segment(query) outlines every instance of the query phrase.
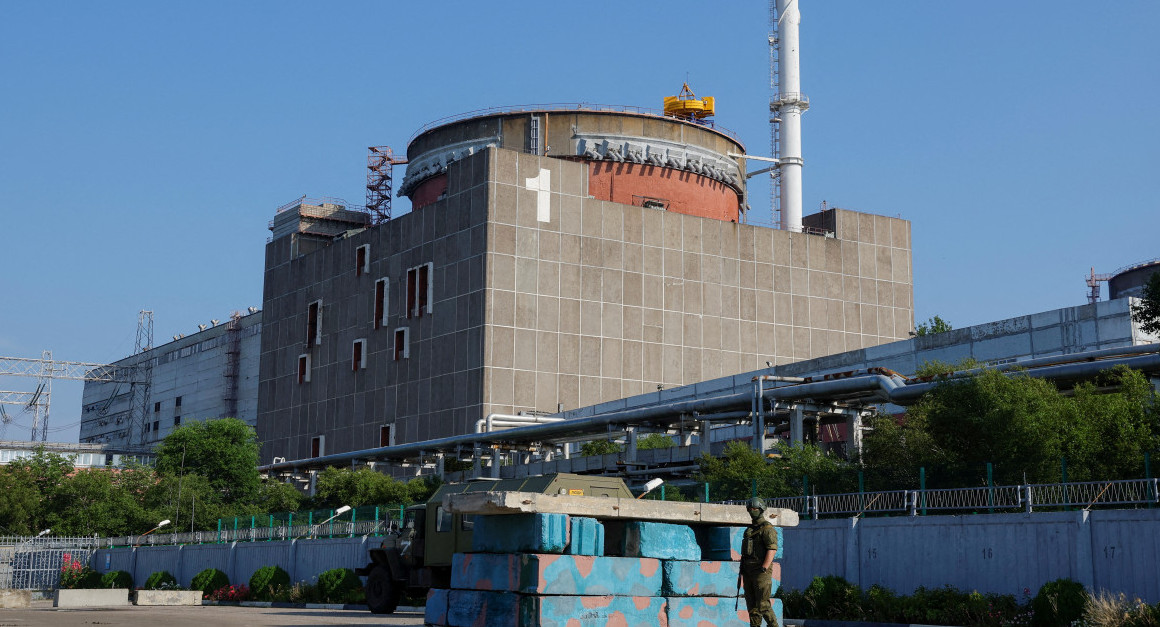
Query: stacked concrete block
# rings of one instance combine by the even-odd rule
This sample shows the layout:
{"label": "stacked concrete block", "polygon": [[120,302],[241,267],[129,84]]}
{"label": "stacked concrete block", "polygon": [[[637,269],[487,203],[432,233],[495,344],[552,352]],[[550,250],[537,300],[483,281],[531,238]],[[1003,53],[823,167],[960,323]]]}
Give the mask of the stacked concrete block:
{"label": "stacked concrete block", "polygon": [[[477,516],[472,552],[454,555],[449,590],[435,590],[428,596],[425,624],[452,627],[483,625],[510,625],[521,627],[654,626],[658,625],[744,627],[749,617],[737,585],[743,527],[701,527],[695,532],[691,526],[634,520],[618,523],[614,537],[607,538],[608,550],[621,555],[604,555],[605,525],[592,518],[543,513]],[[780,565],[774,565],[775,591],[780,580]],[[781,602],[774,602],[775,612],[781,617]]]}

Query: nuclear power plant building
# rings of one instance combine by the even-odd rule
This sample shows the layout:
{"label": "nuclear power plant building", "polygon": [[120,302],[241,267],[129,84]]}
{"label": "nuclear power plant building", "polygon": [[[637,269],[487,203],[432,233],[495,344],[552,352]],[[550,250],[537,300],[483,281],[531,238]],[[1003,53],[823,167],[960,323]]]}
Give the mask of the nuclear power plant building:
{"label": "nuclear power plant building", "polygon": [[412,211],[392,219],[372,220],[370,215],[332,202],[299,200],[276,212],[266,250],[257,427],[265,464],[274,458],[299,459],[468,433],[488,414],[551,414],[656,390],[872,346],[908,337],[913,325],[910,222],[835,208],[805,217],[800,232],[745,224],[746,170],[743,145],[729,133],[700,121],[650,114],[576,107],[499,112],[457,119],[424,129],[408,144],[406,173],[397,190],[411,199]]}

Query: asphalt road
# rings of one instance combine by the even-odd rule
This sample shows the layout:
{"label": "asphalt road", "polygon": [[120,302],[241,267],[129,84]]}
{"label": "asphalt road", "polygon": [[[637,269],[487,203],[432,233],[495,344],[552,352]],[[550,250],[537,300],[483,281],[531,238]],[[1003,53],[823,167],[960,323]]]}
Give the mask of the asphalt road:
{"label": "asphalt road", "polygon": [[160,625],[167,627],[260,626],[355,625],[381,625],[419,627],[423,625],[423,613],[406,612],[389,615],[375,615],[365,611],[288,608],[269,608],[210,606],[162,607],[130,606],[111,608],[73,609],[51,608],[51,602],[35,602],[32,609],[0,609],[0,627],[48,626],[63,627],[98,625],[156,627]]}

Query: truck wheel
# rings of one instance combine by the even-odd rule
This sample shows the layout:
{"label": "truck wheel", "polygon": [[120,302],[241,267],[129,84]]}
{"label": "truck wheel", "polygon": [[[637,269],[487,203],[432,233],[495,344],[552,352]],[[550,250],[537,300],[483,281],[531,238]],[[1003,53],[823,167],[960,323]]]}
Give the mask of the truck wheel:
{"label": "truck wheel", "polygon": [[375,566],[368,575],[365,590],[367,604],[371,612],[377,614],[386,614],[395,612],[399,602],[400,590],[392,579],[389,570],[381,566]]}

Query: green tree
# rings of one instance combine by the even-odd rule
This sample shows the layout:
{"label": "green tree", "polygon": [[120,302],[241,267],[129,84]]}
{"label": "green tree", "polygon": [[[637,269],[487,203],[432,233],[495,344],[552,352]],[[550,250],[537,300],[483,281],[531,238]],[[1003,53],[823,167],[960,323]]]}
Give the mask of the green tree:
{"label": "green tree", "polygon": [[32,535],[45,527],[35,528],[39,524],[40,496],[35,484],[27,473],[13,471],[12,466],[0,466],[0,494],[4,494],[0,501],[0,532],[9,535]]}
{"label": "green tree", "polygon": [[63,480],[49,501],[45,502],[45,524],[53,529],[54,534],[65,536],[117,536],[143,532],[157,522],[155,515],[144,506],[141,491],[141,486],[155,480],[154,474],[149,468],[135,467],[116,471],[105,469],[81,469]]}
{"label": "green tree", "polygon": [[260,483],[258,470],[259,446],[254,429],[242,421],[232,418],[203,421],[193,421],[179,427],[166,436],[156,451],[156,467],[159,474],[171,477],[195,474],[206,478],[225,503],[253,503],[258,496]]}
{"label": "green tree", "polygon": [[1141,325],[1141,329],[1147,333],[1160,334],[1160,270],[1151,274],[1143,290],[1140,304],[1132,307],[1132,319]]}
{"label": "green tree", "polygon": [[637,440],[637,449],[642,450],[668,448],[674,447],[674,443],[672,437],[668,435],[659,433],[650,433]]}
{"label": "green tree", "polygon": [[292,484],[270,479],[262,481],[257,504],[263,512],[272,513],[298,510],[301,506],[304,499],[302,492]]}
{"label": "green tree", "polygon": [[592,440],[581,445],[580,452],[580,456],[590,456],[612,454],[623,452],[623,446],[611,440]]}
{"label": "green tree", "polygon": [[366,505],[409,504],[423,497],[428,491],[428,486],[424,479],[415,479],[409,482],[403,482],[364,466],[357,469],[331,467],[324,470],[317,475],[315,504],[322,507],[338,507],[344,505],[355,507]]}
{"label": "green tree", "polygon": [[936,314],[926,322],[922,322],[918,324],[915,330],[915,335],[922,336],[937,334],[953,330],[952,325]]}
{"label": "green tree", "polygon": [[755,480],[758,494],[764,496],[782,496],[790,492],[784,476],[776,473],[776,468],[769,463],[768,459],[745,443],[740,441],[727,442],[719,458],[704,453],[698,460],[699,465],[698,480],[709,483],[713,500],[745,499],[751,497]]}

